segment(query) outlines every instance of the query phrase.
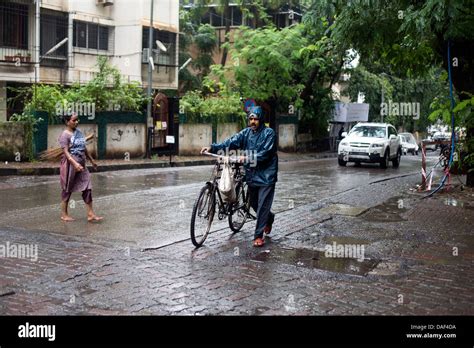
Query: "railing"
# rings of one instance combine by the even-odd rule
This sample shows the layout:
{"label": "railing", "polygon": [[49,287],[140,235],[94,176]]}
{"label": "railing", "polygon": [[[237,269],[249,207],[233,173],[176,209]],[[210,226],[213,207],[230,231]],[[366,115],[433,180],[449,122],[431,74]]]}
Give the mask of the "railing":
{"label": "railing", "polygon": [[26,2],[19,3],[7,2],[2,1],[0,4],[0,61],[7,62],[20,66],[23,64],[33,64],[34,48],[33,50],[34,40],[34,27],[29,19],[30,13],[30,8]]}

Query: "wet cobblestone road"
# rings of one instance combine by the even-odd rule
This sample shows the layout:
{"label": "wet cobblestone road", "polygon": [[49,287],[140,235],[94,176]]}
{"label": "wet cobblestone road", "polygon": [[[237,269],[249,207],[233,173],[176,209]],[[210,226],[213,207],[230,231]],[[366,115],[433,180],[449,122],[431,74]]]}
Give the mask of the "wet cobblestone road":
{"label": "wet cobblestone road", "polygon": [[[233,234],[223,224],[211,233],[203,247],[195,251],[190,242],[187,229],[157,244],[156,236],[144,234],[145,243],[138,243],[139,234],[128,239],[119,234],[109,237],[100,234],[107,223],[91,226],[98,229],[80,233],[77,226],[68,233],[55,228],[45,229],[50,222],[39,213],[53,211],[53,206],[33,207],[18,212],[12,209],[9,214],[19,221],[32,217],[29,227],[5,223],[7,215],[1,216],[0,243],[37,245],[39,259],[2,258],[0,265],[0,313],[8,315],[29,314],[86,314],[245,315],[432,314],[438,315],[473,314],[474,238],[472,233],[474,192],[470,190],[458,191],[423,200],[412,189],[419,181],[419,175],[411,175],[408,166],[403,177],[388,179],[391,175],[404,173],[386,171],[370,177],[375,168],[347,168],[336,176],[341,183],[329,183],[324,175],[314,176],[314,166],[304,170],[308,163],[297,163],[289,173],[282,172],[281,189],[275,201],[277,216],[272,233],[263,249],[252,248],[253,224],[245,225],[241,233]],[[362,260],[326,256],[328,246],[351,245],[364,246]],[[128,202],[138,212],[138,197],[148,202],[153,193],[153,188],[138,194],[131,191]],[[104,208],[108,221],[115,217],[106,203],[111,195],[97,199]],[[188,227],[189,213],[186,208],[179,212],[178,224]],[[184,182],[181,191],[192,191],[192,197],[201,184]],[[196,168],[191,175],[206,176],[208,172]],[[162,187],[160,193],[173,191],[173,187]],[[344,180],[343,175],[352,175],[352,181]],[[307,192],[305,199],[297,192]]]}

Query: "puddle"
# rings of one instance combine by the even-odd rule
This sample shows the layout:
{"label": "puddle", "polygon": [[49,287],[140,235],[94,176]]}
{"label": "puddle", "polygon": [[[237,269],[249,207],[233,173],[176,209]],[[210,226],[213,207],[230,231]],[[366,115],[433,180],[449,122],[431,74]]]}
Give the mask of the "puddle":
{"label": "puddle", "polygon": [[400,263],[394,262],[380,262],[373,270],[369,272],[369,274],[374,275],[386,276],[397,275],[400,270]]}
{"label": "puddle", "polygon": [[454,198],[448,197],[450,198],[445,198],[443,201],[444,205],[449,206],[459,207],[471,209],[474,208],[470,205],[465,203],[464,201],[458,200]]}
{"label": "puddle", "polygon": [[324,241],[328,243],[328,244],[332,244],[334,242],[338,244],[349,244],[358,245],[356,244],[363,245],[361,244],[366,245],[372,243],[367,240],[359,239],[354,237],[340,236],[329,236],[324,238]]}
{"label": "puddle", "polygon": [[384,203],[373,207],[366,213],[361,217],[366,220],[372,222],[395,222],[406,221],[399,215],[405,212],[411,207],[408,199],[400,197],[392,197]]}
{"label": "puddle", "polygon": [[331,215],[340,215],[351,216],[355,217],[362,214],[363,213],[369,209],[366,207],[358,207],[345,204],[332,204],[319,210],[320,213],[323,213]]}
{"label": "puddle", "polygon": [[253,261],[260,262],[271,262],[269,261],[288,264],[300,267],[310,268],[352,275],[366,276],[378,263],[378,260],[370,260],[368,259],[361,262],[357,261],[357,255],[355,258],[341,257],[325,257],[325,251],[303,249],[272,248],[274,249],[263,251],[252,258]]}

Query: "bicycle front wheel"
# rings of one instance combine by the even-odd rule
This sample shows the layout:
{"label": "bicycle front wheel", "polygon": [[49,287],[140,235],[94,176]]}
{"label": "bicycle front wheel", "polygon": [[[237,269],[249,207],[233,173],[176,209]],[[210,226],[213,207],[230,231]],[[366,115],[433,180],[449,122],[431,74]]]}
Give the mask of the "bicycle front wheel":
{"label": "bicycle front wheel", "polygon": [[215,212],[215,195],[212,190],[210,185],[205,185],[201,190],[198,198],[193,207],[192,215],[191,220],[191,241],[196,247],[200,247],[204,242],[208,235],[211,227]]}
{"label": "bicycle front wheel", "polygon": [[249,210],[249,203],[247,185],[245,182],[240,182],[236,187],[237,200],[233,204],[231,212],[228,217],[229,226],[233,232],[239,232],[245,223],[247,219]]}

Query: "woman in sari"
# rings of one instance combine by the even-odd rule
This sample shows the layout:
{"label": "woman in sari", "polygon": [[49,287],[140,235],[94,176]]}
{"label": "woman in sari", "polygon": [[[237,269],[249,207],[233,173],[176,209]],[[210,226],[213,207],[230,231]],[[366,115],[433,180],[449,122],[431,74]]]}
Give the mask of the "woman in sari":
{"label": "woman in sari", "polygon": [[66,128],[59,138],[59,143],[63,151],[60,168],[60,181],[62,190],[61,197],[61,220],[68,222],[74,220],[68,213],[68,205],[72,192],[82,192],[82,197],[85,203],[87,210],[87,217],[89,222],[102,220],[103,218],[96,215],[93,210],[92,203],[92,193],[91,176],[86,166],[86,160],[88,157],[95,170],[97,165],[92,157],[87,151],[85,138],[83,134],[77,127],[79,120],[77,114],[70,116],[64,116],[63,118]]}

